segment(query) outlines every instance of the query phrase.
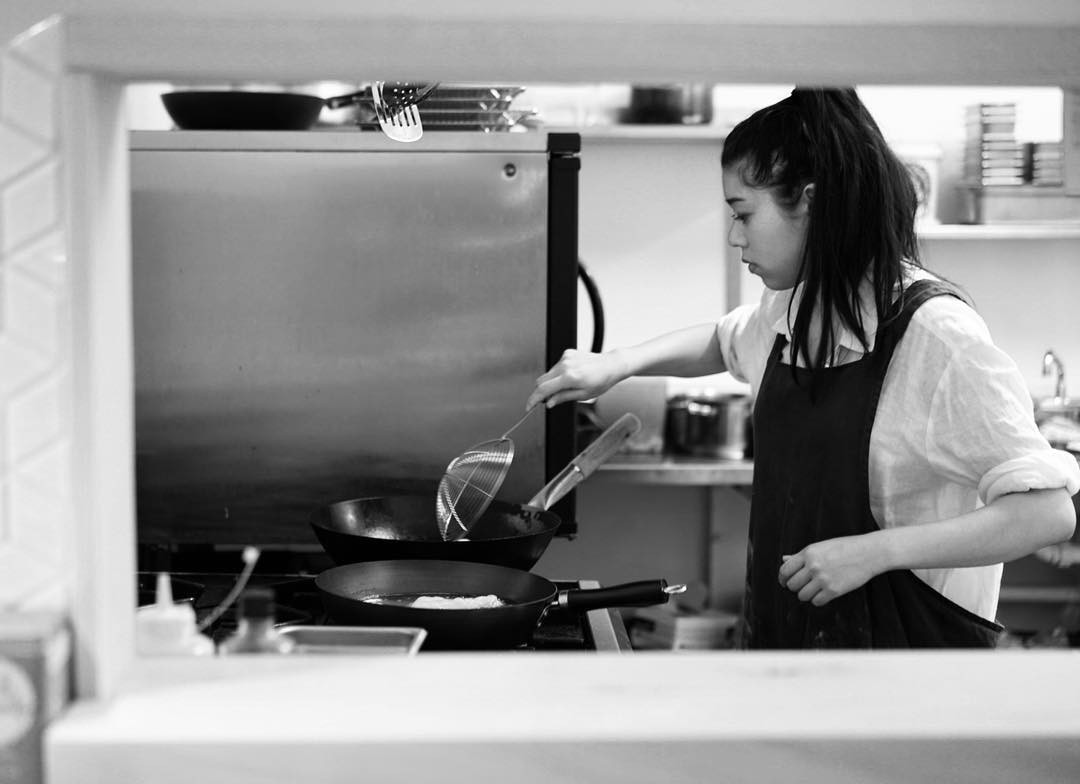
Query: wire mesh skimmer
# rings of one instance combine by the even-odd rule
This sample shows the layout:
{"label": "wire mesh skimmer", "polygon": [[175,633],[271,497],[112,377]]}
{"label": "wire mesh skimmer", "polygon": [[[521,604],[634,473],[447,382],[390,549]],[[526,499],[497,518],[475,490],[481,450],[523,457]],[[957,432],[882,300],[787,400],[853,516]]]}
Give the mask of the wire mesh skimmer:
{"label": "wire mesh skimmer", "polygon": [[458,539],[465,535],[472,526],[488,508],[506,477],[514,457],[515,446],[510,434],[526,421],[533,410],[544,407],[538,404],[532,408],[508,430],[501,437],[476,444],[451,461],[439,483],[436,498],[436,511],[440,532],[444,540]]}

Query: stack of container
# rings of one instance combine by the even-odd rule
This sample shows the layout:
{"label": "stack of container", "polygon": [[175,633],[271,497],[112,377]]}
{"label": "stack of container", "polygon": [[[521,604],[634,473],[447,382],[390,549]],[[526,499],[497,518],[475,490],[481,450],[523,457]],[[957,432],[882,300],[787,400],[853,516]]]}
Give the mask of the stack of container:
{"label": "stack of container", "polygon": [[967,107],[963,173],[961,191],[964,201],[962,223],[1008,223],[1056,220],[1077,220],[1080,216],[1080,201],[1065,194],[1065,146],[1063,142],[1023,142],[1016,139],[1016,103],[981,103]]}
{"label": "stack of container", "polygon": [[1033,185],[1048,186],[1061,186],[1064,182],[1064,145],[1060,142],[1025,143],[1025,180]]}
{"label": "stack of container", "polygon": [[964,179],[969,185],[980,186],[1015,185],[1024,184],[1024,146],[1015,139],[1016,107],[1015,103],[981,103],[967,107],[966,118],[966,136],[964,166]]}

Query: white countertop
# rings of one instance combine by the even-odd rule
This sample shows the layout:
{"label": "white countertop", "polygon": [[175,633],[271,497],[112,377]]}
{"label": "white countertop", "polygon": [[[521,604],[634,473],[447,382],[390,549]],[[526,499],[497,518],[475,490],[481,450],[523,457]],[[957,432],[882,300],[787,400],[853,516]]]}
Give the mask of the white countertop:
{"label": "white countertop", "polygon": [[216,782],[481,782],[625,782],[779,781],[796,771],[799,782],[1074,781],[1080,768],[1080,657],[1070,651],[1013,651],[970,653],[766,653],[724,652],[605,654],[421,654],[416,657],[258,657],[140,660],[118,696],[108,704],[80,703],[50,728],[47,741],[49,784]]}

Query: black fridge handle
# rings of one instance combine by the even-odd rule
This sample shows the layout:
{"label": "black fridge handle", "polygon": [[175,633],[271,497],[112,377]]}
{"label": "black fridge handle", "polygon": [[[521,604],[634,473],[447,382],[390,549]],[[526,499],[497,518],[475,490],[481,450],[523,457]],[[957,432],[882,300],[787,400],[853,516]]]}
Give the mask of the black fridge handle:
{"label": "black fridge handle", "polygon": [[577,268],[577,274],[584,287],[588,297],[593,319],[593,333],[590,351],[594,353],[600,353],[603,349],[605,326],[604,310],[601,296],[595,281],[589,273],[579,257]]}

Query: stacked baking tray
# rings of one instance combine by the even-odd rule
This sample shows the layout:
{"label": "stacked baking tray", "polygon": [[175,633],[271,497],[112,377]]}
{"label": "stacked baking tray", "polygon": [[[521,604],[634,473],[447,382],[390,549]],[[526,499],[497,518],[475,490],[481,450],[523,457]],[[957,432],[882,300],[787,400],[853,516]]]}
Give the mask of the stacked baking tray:
{"label": "stacked baking tray", "polygon": [[[491,132],[524,131],[535,126],[537,113],[533,110],[512,108],[513,101],[525,90],[521,87],[462,84],[440,84],[419,106],[421,121],[425,130],[436,131],[474,131]],[[374,108],[369,98],[361,102],[361,116],[359,124],[362,129],[379,130],[374,114]]]}

